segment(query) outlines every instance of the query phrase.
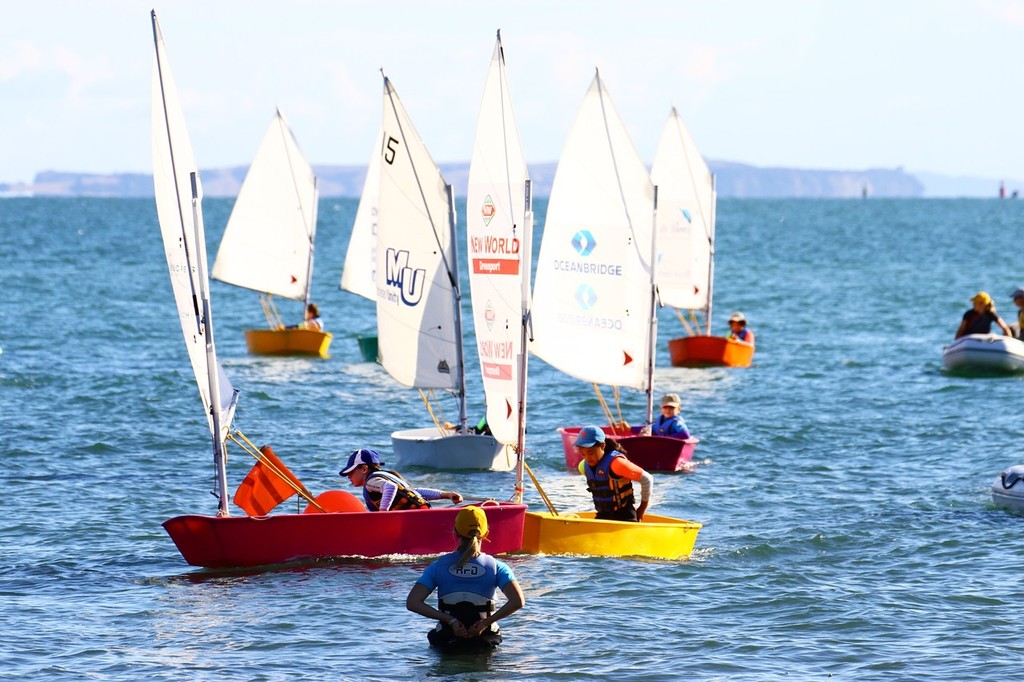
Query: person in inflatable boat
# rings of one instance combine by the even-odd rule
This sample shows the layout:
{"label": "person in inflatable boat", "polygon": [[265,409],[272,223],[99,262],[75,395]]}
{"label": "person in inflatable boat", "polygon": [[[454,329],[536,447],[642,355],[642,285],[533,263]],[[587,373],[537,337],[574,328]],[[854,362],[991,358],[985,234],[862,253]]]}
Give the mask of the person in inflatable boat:
{"label": "person in inflatable boat", "polygon": [[747,320],[742,312],[737,311],[732,313],[728,319],[730,330],[729,339],[735,340],[752,345],[756,342],[753,331],[747,328]]}
{"label": "person in inflatable boat", "polygon": [[464,500],[460,493],[421,487],[413,488],[398,472],[383,470],[383,463],[375,450],[361,449],[351,453],[345,467],[339,472],[339,476],[346,476],[354,487],[362,487],[364,501],[369,511],[381,511],[429,508],[428,500],[448,499],[457,504]]}
{"label": "person in inflatable boat", "polygon": [[1007,325],[996,313],[995,306],[989,294],[984,291],[979,291],[975,296],[971,298],[972,308],[965,312],[955,336],[958,339],[969,334],[991,334],[991,326],[994,321],[1005,335],[1012,336],[1012,332]]}
{"label": "person in inflatable boat", "polygon": [[1024,287],[1017,287],[1011,294],[1011,298],[1018,309],[1017,314],[1017,323],[1014,325],[1010,325],[1013,335],[1017,338],[1024,338]]}
{"label": "person in inflatable boat", "polygon": [[[585,426],[579,433],[573,444],[583,457],[578,470],[587,477],[587,488],[593,496],[597,519],[639,522],[643,520],[653,488],[653,476],[626,458],[626,451],[615,439],[606,436],[603,430],[596,426]],[[634,507],[633,481],[639,481],[641,490],[641,500],[638,507]]]}
{"label": "person in inflatable boat", "polygon": [[683,439],[689,438],[691,435],[680,413],[681,400],[678,394],[671,393],[665,395],[661,401],[661,413],[654,421],[652,425],[652,435],[665,436]]}
{"label": "person in inflatable boat", "polygon": [[[488,534],[488,522],[484,510],[475,506],[466,506],[456,515],[454,532],[460,544],[455,551],[441,557],[425,569],[408,594],[405,607],[413,612],[438,621],[437,626],[426,634],[432,646],[444,648],[493,648],[502,642],[502,636],[496,622],[510,615],[524,606],[525,598],[512,570],[503,562],[483,552],[481,544]],[[500,589],[507,599],[496,611],[494,607],[495,592]],[[425,602],[435,589],[438,593],[438,609]]]}

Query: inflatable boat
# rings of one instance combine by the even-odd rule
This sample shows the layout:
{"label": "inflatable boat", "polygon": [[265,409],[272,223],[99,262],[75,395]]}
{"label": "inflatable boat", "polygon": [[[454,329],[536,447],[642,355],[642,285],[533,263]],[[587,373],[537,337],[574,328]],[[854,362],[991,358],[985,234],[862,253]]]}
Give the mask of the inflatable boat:
{"label": "inflatable boat", "polygon": [[1010,374],[1024,371],[1024,341],[1007,336],[994,334],[972,334],[960,338],[948,346],[944,347],[942,356],[945,367],[952,372],[987,374]]}

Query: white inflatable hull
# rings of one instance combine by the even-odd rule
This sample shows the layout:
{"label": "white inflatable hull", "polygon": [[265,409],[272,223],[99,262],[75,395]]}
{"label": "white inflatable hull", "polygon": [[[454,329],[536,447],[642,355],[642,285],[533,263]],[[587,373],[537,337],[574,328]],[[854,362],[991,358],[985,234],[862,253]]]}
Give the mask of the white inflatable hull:
{"label": "white inflatable hull", "polygon": [[515,453],[490,435],[464,434],[441,435],[436,427],[394,431],[391,435],[394,452],[398,459],[398,464],[403,467],[412,466],[442,470],[465,469],[511,471],[515,464]]}
{"label": "white inflatable hull", "polygon": [[1002,472],[993,483],[991,490],[993,502],[995,506],[1017,512],[1024,512],[1024,465],[1016,465]]}
{"label": "white inflatable hull", "polygon": [[943,363],[951,371],[989,373],[1009,373],[1024,372],[1024,341],[1007,336],[991,334],[974,334],[962,337],[943,349]]}

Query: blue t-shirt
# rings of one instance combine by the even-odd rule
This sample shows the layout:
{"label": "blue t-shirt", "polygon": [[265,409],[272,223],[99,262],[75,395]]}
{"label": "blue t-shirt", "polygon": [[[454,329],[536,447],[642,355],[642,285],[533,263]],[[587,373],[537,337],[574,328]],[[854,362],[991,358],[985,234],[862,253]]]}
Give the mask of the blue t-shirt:
{"label": "blue t-shirt", "polygon": [[461,554],[457,551],[442,556],[425,569],[417,582],[432,591],[437,589],[439,598],[454,592],[470,592],[493,601],[495,591],[516,580],[514,574],[507,564],[486,554],[475,557],[459,567],[455,566]]}

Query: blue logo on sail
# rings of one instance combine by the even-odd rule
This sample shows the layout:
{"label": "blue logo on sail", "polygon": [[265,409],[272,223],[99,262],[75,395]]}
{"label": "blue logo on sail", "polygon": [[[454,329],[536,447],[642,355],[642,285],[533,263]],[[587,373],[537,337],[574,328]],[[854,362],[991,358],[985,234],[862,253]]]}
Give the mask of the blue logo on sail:
{"label": "blue logo on sail", "polygon": [[596,246],[596,241],[591,233],[587,230],[580,230],[573,236],[572,245],[579,255],[585,257],[589,256],[593,251]]}
{"label": "blue logo on sail", "polygon": [[597,296],[595,290],[589,285],[584,283],[578,287],[575,294],[575,298],[581,309],[588,310],[593,307],[597,300]]}
{"label": "blue logo on sail", "polygon": [[[398,294],[397,300],[407,306],[415,306],[421,301],[425,289],[426,269],[409,267],[409,252],[388,248],[386,256],[386,283],[388,287],[397,290]],[[386,297],[390,300],[395,300],[393,292]]]}
{"label": "blue logo on sail", "polygon": [[681,213],[688,223],[692,223],[692,216],[690,212],[690,211],[685,208],[681,208]]}

